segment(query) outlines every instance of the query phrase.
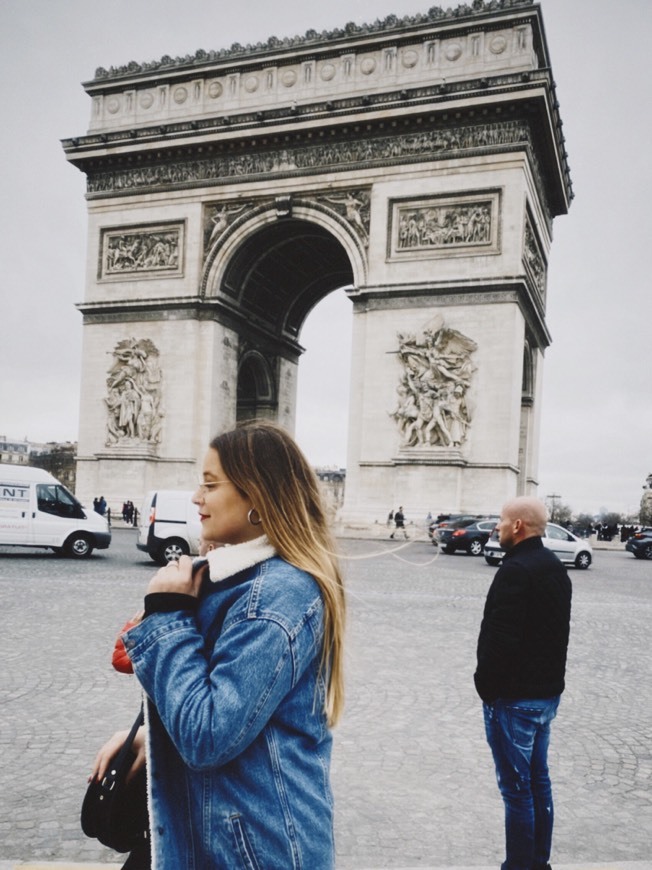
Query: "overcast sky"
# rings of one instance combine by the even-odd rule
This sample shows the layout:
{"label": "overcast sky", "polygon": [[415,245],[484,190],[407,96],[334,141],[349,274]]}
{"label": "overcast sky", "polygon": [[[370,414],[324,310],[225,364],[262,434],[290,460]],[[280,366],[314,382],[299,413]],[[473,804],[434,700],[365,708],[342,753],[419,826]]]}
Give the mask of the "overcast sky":
{"label": "overcast sky", "polygon": [[[548,325],[554,341],[545,357],[539,495],[557,494],[576,511],[637,511],[645,478],[652,470],[652,304],[650,294],[651,194],[649,50],[652,43],[652,2],[646,0],[541,0],[576,196],[568,216],[556,218],[548,281]],[[80,84],[93,78],[95,69],[213,49],[341,26],[351,20],[363,24],[388,15],[425,13],[435,0],[286,0],[282,3],[254,0],[228,4],[217,0],[0,0],[1,168],[0,252],[2,338],[0,342],[0,435],[37,440],[77,440],[82,321],[74,305],[83,300],[86,241],[85,176],[66,162],[59,140],[87,132],[91,102]],[[333,340],[351,332],[350,304],[342,292],[332,295],[312,312],[300,337],[307,350],[301,364],[298,439],[314,463],[345,464],[349,356],[333,359]]]}

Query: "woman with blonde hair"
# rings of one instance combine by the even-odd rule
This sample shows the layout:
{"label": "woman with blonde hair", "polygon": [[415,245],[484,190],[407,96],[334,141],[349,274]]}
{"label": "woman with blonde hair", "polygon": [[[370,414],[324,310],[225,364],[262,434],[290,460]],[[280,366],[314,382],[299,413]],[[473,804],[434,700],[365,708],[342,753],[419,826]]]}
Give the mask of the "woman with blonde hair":
{"label": "woman with blonde hair", "polygon": [[[205,570],[195,570],[188,556],[159,570],[149,584],[143,621],[124,635],[126,649],[147,697],[147,759],[153,870],[244,868],[327,870],[334,866],[333,807],[329,779],[332,727],[338,719],[343,702],[342,651],[345,606],[342,580],[314,474],[292,438],[280,427],[267,423],[250,423],[214,438],[204,460],[203,479],[193,499],[199,509],[203,539],[212,543]],[[101,749],[93,773],[101,778],[125,736],[121,731]],[[145,734],[139,734],[139,764],[144,762]]]}

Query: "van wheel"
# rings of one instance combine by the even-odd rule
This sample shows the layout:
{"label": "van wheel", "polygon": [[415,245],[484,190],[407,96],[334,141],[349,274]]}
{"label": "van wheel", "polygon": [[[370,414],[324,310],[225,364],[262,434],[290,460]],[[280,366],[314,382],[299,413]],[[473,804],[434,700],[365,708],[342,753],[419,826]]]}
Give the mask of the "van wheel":
{"label": "van wheel", "polygon": [[92,542],[86,534],[82,533],[75,533],[68,538],[64,545],[64,551],[67,556],[74,558],[86,558],[90,556],[93,550]]}
{"label": "van wheel", "polygon": [[159,564],[164,566],[170,562],[177,561],[183,555],[189,555],[189,545],[182,539],[171,538],[167,540],[159,550],[156,559]]}

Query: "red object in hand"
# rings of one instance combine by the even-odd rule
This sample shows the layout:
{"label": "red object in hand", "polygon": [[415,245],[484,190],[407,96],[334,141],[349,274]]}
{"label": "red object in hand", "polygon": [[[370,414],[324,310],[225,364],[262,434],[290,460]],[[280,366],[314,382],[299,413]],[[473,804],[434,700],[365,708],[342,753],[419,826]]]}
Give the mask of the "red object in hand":
{"label": "red object in hand", "polygon": [[121,673],[133,674],[133,666],[127,652],[121,636],[123,634],[136,625],[141,621],[142,617],[140,614],[127,621],[121,630],[116,640],[112,656],[112,664],[115,670]]}

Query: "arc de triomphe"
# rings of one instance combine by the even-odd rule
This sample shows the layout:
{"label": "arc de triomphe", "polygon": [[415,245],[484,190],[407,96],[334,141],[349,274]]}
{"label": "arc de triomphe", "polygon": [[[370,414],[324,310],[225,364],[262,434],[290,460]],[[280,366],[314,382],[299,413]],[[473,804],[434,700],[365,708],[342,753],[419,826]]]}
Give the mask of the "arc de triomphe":
{"label": "arc de triomphe", "polygon": [[546,274],[554,217],[566,213],[573,194],[540,7],[529,0],[479,0],[452,11],[433,8],[426,14],[296,37],[103,70],[84,86],[93,101],[88,134],[63,141],[66,158],[86,174],[89,226],[86,300],[82,304],[84,339],[77,491],[85,501],[102,492],[110,503],[138,499],[149,488],[188,488],[196,481],[198,461],[211,435],[245,418],[265,415],[293,430],[302,323],[313,306],[334,289],[346,287],[354,312],[345,521],[376,518],[401,502],[413,517],[430,509],[495,510],[510,495],[536,491],[540,393],[543,355],[550,339],[545,320]]}

